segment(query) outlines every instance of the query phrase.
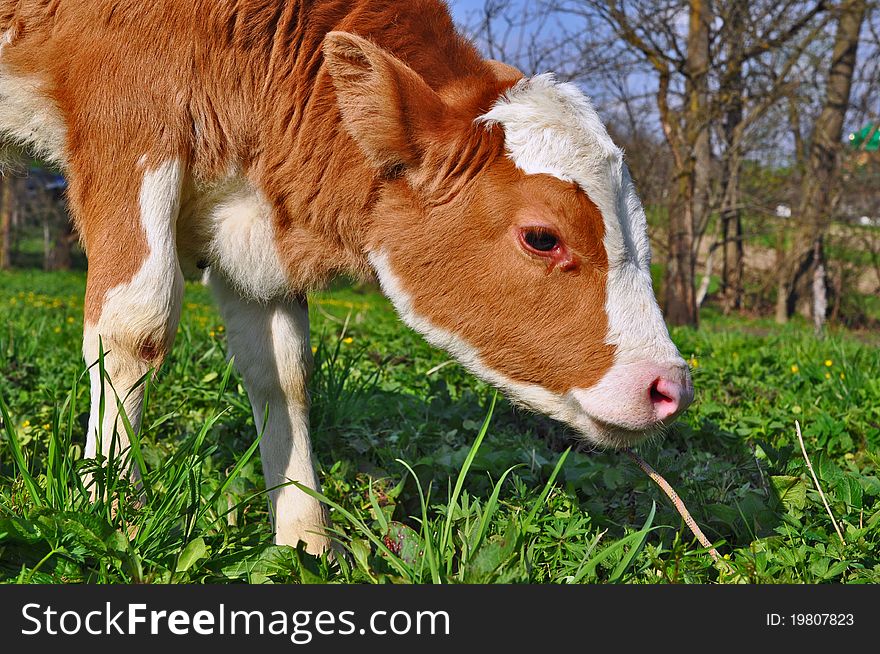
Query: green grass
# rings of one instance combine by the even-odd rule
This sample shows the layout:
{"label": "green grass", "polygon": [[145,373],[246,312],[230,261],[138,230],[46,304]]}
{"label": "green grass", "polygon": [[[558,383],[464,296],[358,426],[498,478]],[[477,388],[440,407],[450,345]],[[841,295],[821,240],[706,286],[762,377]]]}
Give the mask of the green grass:
{"label": "green grass", "polygon": [[[252,416],[238,376],[227,368],[223,329],[204,287],[189,284],[175,350],[150,386],[138,451],[146,466],[144,505],[137,490],[82,457],[89,391],[80,354],[82,275],[0,272],[0,580],[8,582],[178,582],[182,583],[283,582],[783,583],[877,583],[880,573],[880,350],[843,332],[818,342],[798,323],[780,330],[769,322],[747,322],[706,312],[702,330],[675,329],[672,336],[693,367],[698,400],[664,440],[639,451],[674,486],[727,563],[717,568],[661,492],[626,456],[578,449],[565,428],[545,418],[516,410],[494,392],[400,324],[387,302],[375,290],[343,288],[313,296],[310,301],[317,366],[312,386],[314,441],[335,535],[346,555],[330,560],[272,544]],[[841,544],[802,459],[794,428],[796,418],[803,427],[807,448],[847,544]],[[95,473],[107,500],[89,501],[78,480],[85,466]]]}

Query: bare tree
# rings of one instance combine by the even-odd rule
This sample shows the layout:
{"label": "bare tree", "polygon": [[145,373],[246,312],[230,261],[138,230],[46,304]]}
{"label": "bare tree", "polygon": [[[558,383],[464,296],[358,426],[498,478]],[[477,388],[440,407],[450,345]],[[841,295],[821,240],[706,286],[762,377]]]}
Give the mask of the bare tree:
{"label": "bare tree", "polygon": [[[736,0],[488,0],[470,27],[489,55],[515,64],[528,74],[556,69],[561,77],[578,83],[593,96],[626,152],[649,212],[666,241],[654,244],[665,267],[663,295],[667,318],[674,323],[697,324],[699,304],[707,295],[714,264],[721,263],[721,306],[728,312],[744,308],[746,300],[746,256],[756,267],[750,273],[749,299],[766,308],[776,277],[793,268],[789,251],[794,226],[811,237],[794,240],[802,265],[824,255],[815,241],[817,211],[830,221],[834,201],[822,211],[822,199],[813,194],[818,185],[842,187],[839,170],[818,173],[815,137],[805,134],[805,126],[817,125],[816,134],[827,131],[831,87],[843,89],[822,71],[831,70],[841,79],[841,16],[870,0],[757,0],[747,3]],[[860,96],[863,116],[875,111],[880,57],[869,58],[854,83],[867,89]],[[807,273],[825,274],[810,262],[791,287],[794,294],[825,288]],[[778,225],[776,274],[765,246],[747,246],[754,234],[770,235]],[[776,216],[778,204],[796,207],[791,218]],[[697,261],[705,265],[701,287],[695,290]],[[658,146],[665,141],[666,155],[660,158]],[[813,218],[804,219],[808,207]]]}
{"label": "bare tree", "polygon": [[718,31],[717,91],[716,98],[720,137],[718,150],[721,172],[719,241],[713,246],[722,248],[722,273],[721,280],[722,306],[727,313],[742,308],[744,295],[745,239],[742,220],[743,202],[740,185],[742,163],[757,144],[750,134],[758,129],[761,133],[761,140],[766,137],[765,119],[796,87],[796,78],[806,50],[823,33],[827,21],[824,0],[795,7],[766,2],[746,3],[724,2],[719,14],[722,25]]}
{"label": "bare tree", "polygon": [[[628,74],[620,50],[622,44],[656,80],[656,114],[672,156],[675,202],[669,209],[664,300],[667,318],[675,324],[698,324],[695,269],[703,238],[716,210],[722,213],[719,235],[709,250],[710,255],[721,247],[723,287],[727,307],[734,310],[742,304],[744,255],[739,184],[740,168],[748,152],[748,133],[785,94],[803,50],[823,28],[819,18],[825,9],[825,1],[807,2],[786,1],[743,3],[736,0],[668,0],[664,2],[645,2],[638,0],[562,0],[554,5],[558,11],[579,17],[595,31],[585,33],[607,52],[605,60],[592,56],[589,61],[606,80]],[[594,37],[597,22],[618,41],[609,47],[604,36]],[[603,49],[584,46],[583,51],[595,52]],[[712,142],[715,129],[721,137]]]}
{"label": "bare tree", "polygon": [[835,10],[837,20],[833,51],[828,71],[823,105],[813,129],[801,187],[801,201],[798,208],[799,228],[794,236],[791,250],[779,269],[776,311],[776,322],[786,322],[795,309],[799,283],[808,277],[813,277],[812,286],[814,290],[814,316],[819,330],[825,319],[825,269],[823,261],[823,239],[831,220],[835,202],[835,178],[838,172],[838,158],[856,65],[859,42],[867,8],[866,0],[845,0]]}

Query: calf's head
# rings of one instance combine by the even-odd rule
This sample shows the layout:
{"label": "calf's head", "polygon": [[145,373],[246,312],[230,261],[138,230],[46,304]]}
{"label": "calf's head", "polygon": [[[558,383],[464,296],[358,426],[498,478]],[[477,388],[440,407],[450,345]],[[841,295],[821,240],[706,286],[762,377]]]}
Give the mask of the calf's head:
{"label": "calf's head", "polygon": [[502,389],[513,401],[569,424],[598,446],[630,446],[672,421],[692,401],[693,391],[688,368],[670,339],[652,290],[646,218],[620,151],[611,140],[590,102],[577,88],[545,76],[514,80],[506,69],[486,65],[485,78],[446,84],[439,93],[409,67],[371,42],[349,34],[333,32],[325,40],[325,60],[335,87],[344,127],[384,177],[367,254],[383,288],[405,322],[436,346],[446,349],[476,375]]}

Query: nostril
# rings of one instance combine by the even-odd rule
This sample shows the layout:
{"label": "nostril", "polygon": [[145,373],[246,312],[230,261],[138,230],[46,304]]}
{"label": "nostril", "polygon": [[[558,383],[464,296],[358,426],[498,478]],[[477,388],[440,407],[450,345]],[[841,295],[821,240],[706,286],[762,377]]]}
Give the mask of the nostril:
{"label": "nostril", "polygon": [[661,404],[674,401],[674,399],[660,390],[660,385],[661,379],[656,379],[650,387],[650,397],[653,404]]}
{"label": "nostril", "polygon": [[649,393],[651,402],[658,420],[664,420],[678,413],[680,407],[681,391],[681,386],[673,382],[663,378],[658,378],[650,386]]}

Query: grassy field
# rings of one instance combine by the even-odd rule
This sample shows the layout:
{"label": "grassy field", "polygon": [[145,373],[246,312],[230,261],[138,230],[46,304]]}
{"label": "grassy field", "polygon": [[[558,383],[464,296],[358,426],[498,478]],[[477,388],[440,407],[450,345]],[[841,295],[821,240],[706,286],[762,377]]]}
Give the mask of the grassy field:
{"label": "grassy field", "polygon": [[[94,582],[302,582],[767,583],[791,582],[880,583],[880,349],[867,338],[840,333],[818,342],[805,328],[706,316],[702,330],[673,330],[673,337],[694,370],[697,402],[663,440],[639,451],[673,485],[726,561],[718,566],[696,542],[662,492],[624,455],[578,449],[564,428],[544,418],[516,410],[500,397],[488,422],[494,392],[400,324],[387,302],[376,291],[345,288],[313,296],[310,301],[317,366],[313,387],[313,438],[335,531],[347,554],[330,560],[272,544],[251,412],[237,376],[226,368],[224,331],[204,287],[189,285],[175,350],[150,387],[138,452],[147,469],[144,507],[132,501],[138,492],[110,476],[101,482],[118,502],[88,502],[78,482],[88,406],[88,386],[80,356],[82,274],[0,273],[0,581],[21,583]],[[794,422],[799,419],[818,478],[846,541],[842,543],[811,479],[796,439]]]}

